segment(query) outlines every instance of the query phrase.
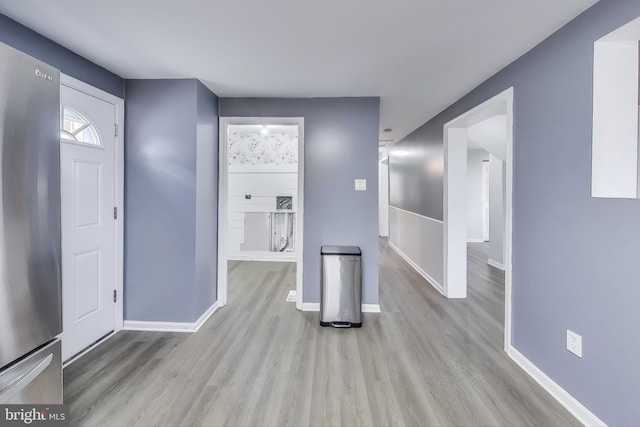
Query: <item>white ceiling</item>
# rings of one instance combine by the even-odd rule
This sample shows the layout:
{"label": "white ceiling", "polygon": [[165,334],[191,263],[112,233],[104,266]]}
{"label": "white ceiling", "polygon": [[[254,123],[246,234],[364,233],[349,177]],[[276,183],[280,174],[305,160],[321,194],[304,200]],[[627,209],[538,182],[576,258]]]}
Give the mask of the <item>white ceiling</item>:
{"label": "white ceiling", "polygon": [[400,139],[483,81],[534,46],[597,0],[392,0],[334,0],[312,1],[278,0],[115,0],[105,1],[69,0],[0,0],[0,11],[81,55],[125,78],[198,78],[219,96],[290,97],[381,96],[380,130],[392,127],[392,133],[381,133],[380,139]]}
{"label": "white ceiling", "polygon": [[506,115],[495,115],[486,119],[467,128],[467,136],[469,141],[468,148],[479,148],[483,149],[501,160],[505,161],[506,157],[506,142],[507,130]]}

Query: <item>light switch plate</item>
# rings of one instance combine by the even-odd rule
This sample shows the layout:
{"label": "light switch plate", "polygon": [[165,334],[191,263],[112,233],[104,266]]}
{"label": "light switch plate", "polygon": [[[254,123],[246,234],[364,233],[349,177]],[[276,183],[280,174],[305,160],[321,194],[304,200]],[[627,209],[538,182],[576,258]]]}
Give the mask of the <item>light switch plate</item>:
{"label": "light switch plate", "polygon": [[355,190],[358,191],[366,191],[366,179],[355,179]]}
{"label": "light switch plate", "polygon": [[582,358],[582,336],[572,331],[567,329],[567,350],[579,357]]}

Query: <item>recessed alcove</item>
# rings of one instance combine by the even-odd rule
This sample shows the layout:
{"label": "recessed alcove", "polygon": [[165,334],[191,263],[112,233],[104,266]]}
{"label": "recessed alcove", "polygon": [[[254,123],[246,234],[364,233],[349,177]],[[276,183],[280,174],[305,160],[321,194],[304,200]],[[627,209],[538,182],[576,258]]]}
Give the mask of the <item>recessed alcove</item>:
{"label": "recessed alcove", "polygon": [[593,88],[592,178],[591,197],[618,198],[638,198],[640,194],[639,106],[640,102],[639,85],[640,17],[606,35],[594,43]]}

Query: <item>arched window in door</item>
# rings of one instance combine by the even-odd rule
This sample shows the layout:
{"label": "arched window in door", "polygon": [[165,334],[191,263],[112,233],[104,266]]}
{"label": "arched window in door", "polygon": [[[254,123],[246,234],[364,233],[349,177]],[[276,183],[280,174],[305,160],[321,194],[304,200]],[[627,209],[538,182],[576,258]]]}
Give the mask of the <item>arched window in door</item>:
{"label": "arched window in door", "polygon": [[99,147],[102,146],[101,140],[98,132],[95,126],[82,114],[76,110],[63,105],[62,110],[63,111],[61,133],[61,139],[67,141],[95,146]]}

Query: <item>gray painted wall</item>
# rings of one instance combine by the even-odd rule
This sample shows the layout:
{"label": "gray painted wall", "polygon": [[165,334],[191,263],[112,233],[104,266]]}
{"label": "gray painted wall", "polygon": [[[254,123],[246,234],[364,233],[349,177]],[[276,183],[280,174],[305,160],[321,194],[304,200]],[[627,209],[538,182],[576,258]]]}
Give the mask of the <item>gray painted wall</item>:
{"label": "gray painted wall", "polygon": [[[194,79],[184,80],[126,80],[125,159],[125,319],[143,321],[194,322],[212,302],[211,295],[215,295],[215,276],[210,277],[215,265],[215,250],[211,243],[215,238],[215,209],[211,207],[212,190],[217,184],[213,181],[198,187],[198,177],[202,182],[217,175],[216,95],[211,94]],[[212,254],[211,265],[205,266],[204,259]],[[199,164],[206,168],[208,164],[214,169],[197,171]],[[213,288],[206,289],[206,283],[214,279]],[[210,221],[204,220],[207,214],[213,214]],[[201,230],[203,235],[195,239]]]}
{"label": "gray painted wall", "polygon": [[[224,117],[304,117],[305,134],[304,253],[304,302],[320,302],[320,246],[325,245],[357,245],[363,249],[363,303],[378,304],[378,189],[377,182],[378,148],[379,98],[307,98],[303,99],[271,98],[220,98],[220,115]],[[365,178],[367,182],[367,192],[354,192],[355,178]]]}
{"label": "gray painted wall", "polygon": [[[640,339],[636,339],[640,316],[637,304],[640,299],[640,270],[637,265],[640,258],[640,201],[590,198],[593,42],[598,38],[640,15],[640,2],[633,0],[599,2],[532,50],[432,119],[395,147],[391,155],[392,180],[396,203],[402,199],[413,212],[425,213],[442,209],[442,196],[435,189],[442,186],[442,171],[420,172],[415,165],[424,165],[441,155],[443,124],[509,87],[514,86],[514,116],[513,280],[513,345],[544,372],[609,425],[638,425],[640,421]],[[566,350],[566,328],[572,329],[583,336],[583,359],[577,358]],[[396,149],[414,157],[409,164],[400,157]],[[401,188],[412,179],[419,181],[415,186]]]}
{"label": "gray painted wall", "polygon": [[197,86],[197,129],[196,218],[196,295],[197,313],[204,313],[217,299],[217,212],[218,178],[218,97],[198,81]]}
{"label": "gray painted wall", "polygon": [[125,153],[125,320],[192,321],[194,296],[189,286],[195,282],[195,222],[196,188],[196,86],[194,80],[126,80]]}
{"label": "gray painted wall", "polygon": [[0,41],[24,52],[57,68],[64,73],[119,97],[124,99],[124,80],[115,74],[76,54],[71,51],[0,13]]}
{"label": "gray painted wall", "polygon": [[443,221],[443,183],[442,179],[443,167],[443,127],[423,125],[402,140],[401,144],[385,147],[389,157],[389,166],[390,205],[402,209],[438,220]]}

